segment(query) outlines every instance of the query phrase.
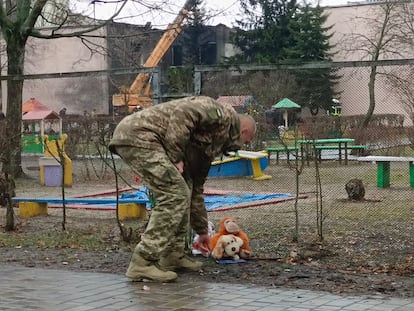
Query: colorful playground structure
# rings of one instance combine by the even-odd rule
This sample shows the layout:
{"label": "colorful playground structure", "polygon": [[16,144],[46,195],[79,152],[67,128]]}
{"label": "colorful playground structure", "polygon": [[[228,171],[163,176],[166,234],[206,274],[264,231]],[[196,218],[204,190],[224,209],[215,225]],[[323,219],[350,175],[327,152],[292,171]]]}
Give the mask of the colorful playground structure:
{"label": "colorful playground structure", "polygon": [[271,179],[271,175],[266,175],[262,172],[268,165],[268,156],[267,152],[263,151],[257,152],[241,150],[237,152],[231,152],[229,157],[224,158],[224,159],[212,162],[208,177],[232,177],[251,176],[255,180],[266,180]]}
{"label": "colorful playground structure", "polygon": [[[62,199],[58,197],[43,197],[33,198],[16,197],[12,199],[14,204],[18,204],[20,218],[28,218],[48,214],[48,208],[62,208],[64,202],[67,209],[74,209],[104,211],[115,211],[117,201],[118,203],[118,216],[120,220],[142,218],[148,218],[148,213],[152,207],[150,201],[148,191],[143,186],[138,189],[132,189],[130,188],[119,190],[118,200],[115,191],[92,194],[80,197]],[[204,193],[207,212],[216,212],[279,203],[294,200],[296,197],[288,193],[250,193],[210,189],[206,189]],[[301,196],[298,198],[303,198],[306,196]]]}
{"label": "colorful playground structure", "polygon": [[[28,218],[40,215],[47,215],[48,211],[48,207],[62,207],[64,202],[66,207],[70,208],[96,210],[114,210],[118,201],[118,216],[120,220],[131,218],[146,218],[149,201],[147,197],[121,197],[117,199],[113,192],[109,198],[107,194],[99,194],[67,199],[46,197],[40,198],[30,198],[16,197],[12,199],[14,204],[18,204],[19,210],[19,216],[22,218]],[[232,153],[225,159],[213,162],[208,177],[238,177],[247,176],[251,177],[255,180],[266,180],[271,178],[271,175],[266,175],[262,172],[268,165],[268,156],[267,152],[240,151]],[[59,140],[48,140],[47,136],[43,137],[46,151],[44,152],[44,156],[39,159],[40,173],[40,184],[47,186],[61,186],[63,180],[65,186],[72,186],[72,163],[69,157],[63,152],[64,171],[60,162],[59,152],[64,151],[64,143],[67,138],[67,134],[63,134]],[[269,203],[268,199],[277,201],[289,199],[289,195],[278,196],[256,198],[256,200],[263,200]],[[221,206],[226,206],[226,204],[215,202]],[[240,207],[246,205],[246,203],[241,203]],[[251,205],[254,203],[248,202],[247,206]],[[231,205],[239,206],[233,202]]]}
{"label": "colorful playground structure", "polygon": [[[22,218],[30,218],[35,216],[46,215],[48,214],[48,208],[52,206],[54,207],[59,206],[60,208],[63,204],[62,198],[42,197],[44,198],[21,198],[17,197],[12,199],[13,203],[18,203],[19,215]],[[92,197],[82,197],[80,198],[71,198],[65,199],[65,205],[69,208],[96,210],[114,210],[112,206],[116,204],[116,198]],[[149,201],[144,199],[131,198],[121,199],[117,199],[119,204],[118,211],[118,216],[120,220],[132,218],[147,218],[147,212],[146,205]]]}
{"label": "colorful playground structure", "polygon": [[[42,136],[43,142],[45,147],[44,156],[39,158],[40,178],[40,184],[47,186],[61,186],[63,179],[63,184],[68,187],[71,187],[73,182],[72,179],[72,161],[65,152],[64,147],[64,143],[68,137],[67,134],[62,134],[60,138],[55,138],[51,139],[46,135]],[[63,162],[59,164],[60,158],[60,153],[62,154]],[[63,170],[62,164],[64,168]]]}

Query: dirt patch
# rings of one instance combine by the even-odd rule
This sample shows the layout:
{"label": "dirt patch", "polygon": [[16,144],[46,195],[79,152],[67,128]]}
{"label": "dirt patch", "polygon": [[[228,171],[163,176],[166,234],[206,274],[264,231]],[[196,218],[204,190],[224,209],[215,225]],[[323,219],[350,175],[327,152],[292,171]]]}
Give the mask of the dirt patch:
{"label": "dirt patch", "polygon": [[[299,245],[292,242],[290,232],[293,227],[292,202],[210,214],[211,220],[217,223],[221,217],[231,215],[239,218],[244,229],[250,236],[255,257],[247,263],[222,265],[215,262],[210,258],[198,257],[204,264],[203,270],[198,273],[180,273],[179,278],[183,280],[203,280],[209,282],[249,283],[264,286],[312,289],[338,293],[414,297],[414,270],[412,237],[414,233],[412,222],[413,210],[412,205],[401,214],[389,216],[399,204],[407,206],[406,193],[412,196],[412,192],[404,187],[381,191],[368,185],[366,202],[354,202],[346,200],[345,182],[356,174],[360,176],[364,174],[364,167],[357,165],[343,169],[339,167],[330,168],[326,163],[328,172],[325,179],[325,204],[328,214],[325,231],[325,239],[323,243],[316,242],[312,218],[307,222],[305,217],[301,223],[304,228]],[[121,241],[114,211],[103,211],[67,210],[66,231],[62,231],[62,209],[49,209],[49,215],[23,220],[16,215],[17,231],[9,233],[0,232],[1,263],[19,264],[30,267],[43,267],[81,271],[94,271],[124,274],[134,247],[145,225],[145,220],[125,220],[125,226],[132,229],[131,242]],[[245,178],[209,180],[206,186],[209,188],[258,192],[292,192],[294,185],[289,168],[274,165],[265,172],[273,176],[272,181],[254,182]],[[112,191],[115,187],[111,172],[91,181],[86,176],[85,166],[74,163],[74,186],[65,190],[68,196],[78,196],[92,193]],[[17,196],[60,196],[61,188],[39,186],[36,170],[28,170],[28,177],[18,181]],[[300,202],[301,215],[306,215],[308,209],[313,211],[315,199],[313,192],[312,171],[308,177],[304,176],[301,191],[307,198]],[[342,175],[350,170],[355,170],[341,180],[329,174]],[[5,209],[0,209],[0,224],[4,224]],[[124,173],[125,180],[135,180],[131,174]],[[360,217],[368,214],[370,223]],[[129,186],[121,181],[120,187]],[[400,231],[395,229],[403,224]],[[399,262],[394,261],[398,256]]]}
{"label": "dirt patch", "polygon": [[[80,271],[86,271],[107,272],[124,274],[126,270],[135,242],[127,243],[120,241],[116,225],[113,221],[101,216],[91,219],[75,218],[70,211],[68,217],[72,220],[67,224],[68,232],[62,233],[60,226],[61,216],[47,216],[37,217],[21,223],[18,232],[14,233],[15,246],[2,246],[0,261],[3,264],[7,263],[18,264],[29,267],[40,267]],[[253,259],[243,264],[218,264],[212,259],[199,256],[198,259],[204,262],[204,269],[198,273],[193,272],[180,273],[179,278],[186,281],[201,280],[208,282],[223,282],[253,284],[263,286],[296,288],[318,290],[336,293],[410,297],[414,297],[414,279],[410,276],[399,276],[386,273],[374,273],[369,270],[365,273],[352,270],[348,271],[330,267],[317,259],[308,262],[300,261],[292,264],[283,259]],[[85,242],[85,238],[88,234],[92,236],[89,247]],[[85,228],[85,222],[90,224]],[[31,243],[27,240],[36,240]]]}

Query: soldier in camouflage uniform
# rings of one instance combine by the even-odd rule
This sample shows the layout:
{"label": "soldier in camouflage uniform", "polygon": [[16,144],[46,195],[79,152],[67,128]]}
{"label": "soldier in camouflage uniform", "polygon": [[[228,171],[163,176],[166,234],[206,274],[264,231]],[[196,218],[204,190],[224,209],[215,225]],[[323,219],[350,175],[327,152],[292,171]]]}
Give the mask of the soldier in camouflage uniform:
{"label": "soldier in camouflage uniform", "polygon": [[198,271],[202,266],[201,262],[195,261],[184,253],[185,240],[189,212],[191,228],[200,236],[200,245],[209,245],[207,213],[203,196],[203,188],[212,161],[218,156],[229,151],[235,151],[241,148],[244,143],[249,143],[253,138],[256,130],[254,121],[250,116],[237,114],[232,108],[220,104],[209,97],[199,96],[175,100],[148,108],[125,117],[116,127],[109,148],[126,162],[144,182],[154,195],[157,203],[152,210],[148,225],[132,256],[126,275],[130,279],[135,281],[145,279],[164,282],[175,280],[177,276],[174,270],[183,269]]}

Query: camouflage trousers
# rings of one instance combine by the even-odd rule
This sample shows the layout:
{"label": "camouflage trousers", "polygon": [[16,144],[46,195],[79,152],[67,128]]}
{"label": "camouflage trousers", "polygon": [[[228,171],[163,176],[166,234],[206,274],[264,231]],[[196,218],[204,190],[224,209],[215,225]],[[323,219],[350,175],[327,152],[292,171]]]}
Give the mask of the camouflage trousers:
{"label": "camouflage trousers", "polygon": [[191,196],[192,190],[175,166],[163,151],[131,146],[117,146],[116,151],[120,156],[134,171],[143,181],[144,183],[153,194],[157,203],[152,209],[149,222],[141,239],[134,250],[147,260],[156,261],[165,253],[167,254],[173,251],[184,252],[185,240],[189,222],[189,210],[191,202]]}

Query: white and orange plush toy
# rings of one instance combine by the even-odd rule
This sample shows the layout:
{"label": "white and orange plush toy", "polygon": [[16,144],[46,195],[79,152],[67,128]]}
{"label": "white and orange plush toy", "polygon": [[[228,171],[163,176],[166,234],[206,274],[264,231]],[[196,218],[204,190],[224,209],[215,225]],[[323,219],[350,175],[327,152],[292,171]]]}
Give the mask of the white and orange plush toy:
{"label": "white and orange plush toy", "polygon": [[212,250],[211,254],[213,258],[220,260],[221,259],[227,259],[229,258],[236,261],[240,259],[240,249],[243,244],[243,240],[240,238],[232,234],[226,234],[228,235],[223,235],[219,237],[215,246]]}
{"label": "white and orange plush toy", "polygon": [[210,238],[210,250],[214,250],[221,236],[230,234],[235,236],[239,238],[243,241],[242,245],[240,247],[239,255],[241,259],[246,259],[250,258],[252,253],[247,234],[243,231],[242,231],[235,218],[231,217],[226,217],[221,220],[218,232]]}

